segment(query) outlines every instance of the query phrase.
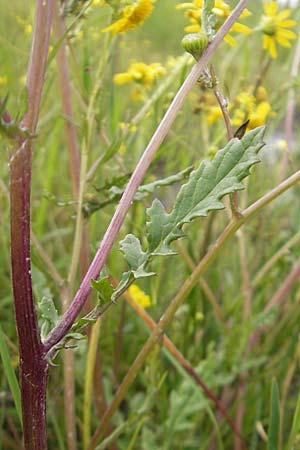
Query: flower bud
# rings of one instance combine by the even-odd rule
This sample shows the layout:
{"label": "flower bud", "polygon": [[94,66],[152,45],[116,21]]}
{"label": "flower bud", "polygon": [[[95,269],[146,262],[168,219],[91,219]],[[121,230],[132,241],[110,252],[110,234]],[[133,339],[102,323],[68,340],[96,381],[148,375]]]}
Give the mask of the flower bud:
{"label": "flower bud", "polygon": [[208,36],[204,33],[202,32],[198,32],[200,33],[192,33],[185,35],[181,42],[183,47],[185,51],[189,53],[197,60],[199,59],[207,45],[209,41],[209,40]]}

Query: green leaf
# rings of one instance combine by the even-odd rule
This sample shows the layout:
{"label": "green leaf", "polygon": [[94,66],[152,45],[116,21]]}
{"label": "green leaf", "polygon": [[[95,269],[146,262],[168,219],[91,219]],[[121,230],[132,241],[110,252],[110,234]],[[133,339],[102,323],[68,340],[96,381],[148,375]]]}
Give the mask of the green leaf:
{"label": "green leaf", "polygon": [[[112,203],[116,203],[123,195],[127,181],[131,174],[126,174],[121,176],[113,178],[109,183],[105,183],[103,187],[95,189],[100,193],[102,193],[105,197],[104,201],[99,201],[96,196],[93,195],[91,199],[86,199],[86,200],[83,206],[84,214],[88,216],[100,209]],[[134,201],[139,201],[145,198],[152,193],[158,188],[168,186],[187,178],[194,167],[191,166],[178,173],[163,179],[159,179],[147,184],[140,186],[135,194]]]}
{"label": "green leaf", "polygon": [[184,179],[186,179],[193,169],[193,168],[194,167],[190,166],[185,169],[179,172],[178,173],[165,178],[156,180],[153,182],[143,185],[140,186],[135,197],[138,200],[145,197],[148,194],[154,192],[156,188],[161,187],[169,186]]}
{"label": "green leaf", "polygon": [[117,299],[118,298],[125,292],[130,285],[132,281],[134,278],[133,273],[130,271],[129,271],[122,274],[118,285],[115,290],[111,300],[115,303]]}
{"label": "green leaf", "polygon": [[300,430],[300,397],[299,395],[298,399],[293,419],[292,427],[288,441],[287,446],[286,444],[285,450],[293,450],[295,442],[297,438],[297,436]]}
{"label": "green leaf", "polygon": [[123,253],[128,264],[135,278],[139,278],[153,275],[153,273],[150,273],[145,270],[145,266],[147,262],[148,258],[148,253],[142,251],[140,240],[132,234],[130,234],[125,237],[125,239],[120,242],[120,248]]}
{"label": "green leaf", "polygon": [[38,309],[40,313],[40,322],[41,336],[43,340],[47,335],[51,328],[55,326],[59,320],[59,316],[52,298],[44,296],[38,304]]}
{"label": "green leaf", "polygon": [[209,211],[223,209],[225,205],[220,201],[225,195],[243,189],[242,179],[248,176],[251,166],[260,161],[257,154],[264,144],[263,139],[264,127],[259,127],[246,134],[241,140],[234,138],[223,149],[218,152],[212,161],[203,160],[197,169],[191,173],[188,181],[180,190],[176,198],[173,210],[167,214],[162,204],[157,199],[147,211],[150,219],[147,224],[149,247],[150,254],[168,254],[173,253],[169,246],[172,241],[184,236],[182,229],[183,225],[199,217],[207,215]]}
{"label": "green leaf", "polygon": [[280,420],[280,411],[279,392],[277,383],[275,378],[273,378],[272,383],[271,392],[270,415],[269,421],[268,442],[268,450],[279,450],[279,442]]}
{"label": "green leaf", "polygon": [[9,385],[10,390],[14,401],[17,413],[21,424],[22,424],[22,418],[21,401],[20,390],[19,386],[11,360],[9,352],[8,347],[4,338],[4,334],[0,324],[0,353],[2,361],[3,367],[4,372]]}
{"label": "green leaf", "polygon": [[111,299],[114,289],[110,282],[109,277],[103,277],[97,280],[91,280],[91,286],[97,291],[100,302],[105,303],[109,302]]}
{"label": "green leaf", "polygon": [[190,173],[187,183],[182,186],[177,195],[173,208],[170,213],[167,213],[162,203],[157,199],[153,201],[152,205],[147,211],[149,219],[146,227],[147,231],[148,247],[147,251],[143,251],[140,240],[132,234],[127,235],[120,245],[121,249],[129,266],[129,271],[125,273],[121,283],[113,295],[114,300],[130,285],[134,278],[140,278],[155,274],[146,269],[153,256],[160,255],[171,255],[176,254],[170,245],[173,241],[185,236],[182,228],[184,224],[190,222],[199,217],[207,215],[209,211],[223,209],[225,205],[220,201],[225,195],[243,189],[242,179],[249,175],[250,167],[260,161],[257,154],[264,144],[263,139],[264,127],[259,127],[246,134],[241,140],[234,138],[223,149],[218,152],[212,161],[203,160],[197,169]]}

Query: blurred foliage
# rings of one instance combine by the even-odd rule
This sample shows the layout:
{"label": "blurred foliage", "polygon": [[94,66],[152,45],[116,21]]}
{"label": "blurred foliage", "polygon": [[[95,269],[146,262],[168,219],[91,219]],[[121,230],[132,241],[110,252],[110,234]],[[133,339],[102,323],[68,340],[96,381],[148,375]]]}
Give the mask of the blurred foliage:
{"label": "blurred foliage", "polygon": [[[281,420],[281,446],[287,443],[299,394],[299,282],[295,284],[277,309],[267,312],[263,309],[299,260],[300,240],[278,259],[257,285],[251,284],[255,276],[269,259],[298,232],[300,225],[299,184],[274,201],[244,227],[247,267],[250,280],[251,311],[246,318],[244,312],[245,296],[238,238],[232,240],[205,273],[205,279],[222,310],[223,322],[217,315],[204,290],[198,286],[193,289],[168,329],[168,335],[218,397],[227,400],[229,413],[233,418],[240,402],[236,388],[244,382],[243,402],[245,407],[243,434],[251,450],[267,449],[262,430],[268,434],[270,411],[271,379],[275,377],[278,382]],[[178,63],[183,51],[180,44],[187,22],[182,12],[174,8],[177,2],[157,0],[153,13],[143,26],[124,34],[109,38],[109,56],[96,105],[94,130],[89,161],[89,169],[100,155],[106,155],[87,183],[85,202],[101,202],[99,187],[123,186],[189,69],[190,63]],[[127,423],[117,440],[118,449],[157,450],[205,450],[209,448],[233,449],[233,436],[227,425],[199,388],[167,353],[160,348],[149,359],[113,420],[114,428]],[[211,61],[219,83],[218,88],[231,104],[239,93],[249,90],[258,83],[266,88],[273,113],[267,120],[266,148],[262,151],[262,163],[253,169],[245,190],[240,195],[240,202],[249,205],[276,185],[287,149],[284,126],[289,89],[293,87],[296,100],[295,121],[286,176],[299,168],[299,81],[289,76],[297,42],[290,49],[280,48],[278,58],[271,61],[262,50],[261,35],[257,32],[249,36],[237,35],[237,46],[232,48],[223,43]],[[72,251],[76,206],[72,194],[64,129],[64,121],[57,79],[57,65],[54,57],[48,68],[33,161],[32,228],[63,277],[67,277]],[[212,92],[199,83],[192,90],[170,133],[161,146],[143,183],[150,184],[179,172],[209,157],[226,144],[226,130],[221,117],[209,125],[206,116]],[[74,117],[81,147],[87,104],[95,81],[97,63],[105,51],[105,36],[101,31],[111,20],[111,7],[94,5],[70,28],[68,53],[73,91]],[[18,99],[24,87],[34,12],[34,1],[0,0],[0,99],[9,94],[8,108],[14,118],[19,110]],[[138,316],[120,301],[103,316],[99,343],[106,400],[110,403],[116,389],[149,333]],[[0,169],[0,308],[1,323],[13,366],[17,372],[17,339],[13,316],[13,306],[10,275],[8,185],[9,151],[1,140],[2,162]],[[139,287],[152,298],[148,313],[157,321],[190,272],[189,265],[179,250],[179,255],[155,260],[151,266],[158,275],[154,279],[139,281]],[[190,224],[187,236],[181,243],[196,264],[228,222],[227,211],[222,211]],[[49,450],[55,450],[64,439],[62,365],[60,359],[57,367],[51,369],[49,385]],[[179,183],[157,190],[133,204],[119,236],[119,241],[128,233],[134,233],[145,243],[145,210],[157,196],[169,211],[179,188]],[[115,73],[126,72],[131,61],[163,64],[167,74],[145,90],[141,85],[120,86],[111,83]],[[0,436],[0,449],[17,448],[18,443],[10,445],[12,428],[20,434],[20,426],[4,371],[0,369],[0,421],[5,430]],[[60,311],[59,290],[33,248],[32,273],[35,299],[52,298]],[[84,381],[87,345],[87,340],[79,342],[75,351],[76,373],[76,410],[79,436],[81,440]],[[89,216],[90,250],[94,255],[116,205],[111,202]],[[107,261],[108,271],[117,278],[127,269],[116,244]],[[246,20],[250,28],[256,27],[262,13],[262,1],[252,0],[249,7],[253,14]],[[264,331],[257,344],[249,348],[249,337],[263,324]],[[140,122],[133,120],[149,100],[151,105]],[[98,425],[99,420],[95,412],[92,417],[93,429]],[[157,99],[155,93],[165,82],[166,87]],[[299,22],[299,7],[294,7],[293,16]],[[54,50],[58,37],[52,37],[51,45]],[[138,101],[133,101],[136,87],[139,95]],[[74,17],[67,17],[68,26],[74,22]],[[122,340],[118,340],[117,329],[121,329]],[[182,64],[174,77],[171,71]],[[75,289],[81,281],[78,274]]]}

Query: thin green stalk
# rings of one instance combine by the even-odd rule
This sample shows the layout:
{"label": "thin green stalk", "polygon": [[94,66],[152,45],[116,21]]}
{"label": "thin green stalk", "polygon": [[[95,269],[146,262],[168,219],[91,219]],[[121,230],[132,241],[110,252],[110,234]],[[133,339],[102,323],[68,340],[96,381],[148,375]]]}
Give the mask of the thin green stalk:
{"label": "thin green stalk", "polygon": [[80,183],[77,208],[75,233],[71,263],[68,278],[68,283],[72,288],[74,284],[79,260],[82,237],[83,225],[83,217],[82,212],[83,200],[87,178],[87,170],[88,158],[91,145],[91,141],[94,122],[95,109],[94,109],[96,100],[101,89],[103,73],[106,67],[108,56],[108,38],[105,39],[104,46],[104,55],[101,57],[96,74],[96,81],[91,95],[85,120],[85,126],[86,130],[83,142],[80,167]]}
{"label": "thin green stalk", "polygon": [[257,287],[261,281],[264,277],[276,263],[278,261],[285,255],[286,255],[289,249],[290,249],[300,241],[300,231],[299,231],[290,239],[276,252],[273,255],[266,263],[258,272],[253,279],[252,284],[253,287]]}
{"label": "thin green stalk", "polygon": [[22,411],[21,402],[20,389],[11,360],[8,347],[6,343],[4,338],[4,334],[0,324],[0,354],[2,362],[2,366],[13,398],[18,416],[21,424],[22,424]]}
{"label": "thin green stalk", "polygon": [[135,446],[136,442],[137,439],[141,429],[146,419],[146,417],[143,417],[138,423],[133,435],[128,446],[126,450],[133,450]]}
{"label": "thin green stalk", "polygon": [[83,446],[85,450],[87,448],[90,440],[91,432],[91,405],[93,385],[93,376],[95,365],[100,332],[101,318],[99,318],[97,322],[93,325],[88,350],[86,365],[84,393],[83,421]]}
{"label": "thin green stalk", "polygon": [[[205,279],[201,277],[198,282],[201,288],[205,294],[211,305],[213,309],[216,318],[221,326],[226,326],[226,320],[223,313],[221,306],[219,304],[217,299]],[[188,267],[193,271],[195,268],[196,264],[186,250],[181,241],[177,241],[177,247],[181,255],[184,259]]]}
{"label": "thin green stalk", "polygon": [[107,410],[100,424],[92,437],[88,450],[93,450],[98,440],[106,431],[111,419],[124,397],[148,355],[160,340],[175,314],[178,309],[184,301],[188,294],[198,281],[199,278],[211,264],[225,245],[234,235],[241,226],[263,208],[300,180],[300,170],[259,199],[242,212],[239,219],[233,217],[216,241],[210,248],[206,254],[196,267],[192,274],[186,280],[179,291],[172,300],[157,325],[132,364],[122,382],[111,404]]}

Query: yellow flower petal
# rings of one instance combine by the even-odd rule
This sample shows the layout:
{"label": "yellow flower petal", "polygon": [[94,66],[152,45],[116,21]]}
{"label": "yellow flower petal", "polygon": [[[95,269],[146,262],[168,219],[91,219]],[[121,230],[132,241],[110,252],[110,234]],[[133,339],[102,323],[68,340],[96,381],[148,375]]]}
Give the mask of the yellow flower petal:
{"label": "yellow flower petal", "polygon": [[115,74],[113,80],[115,84],[119,84],[119,85],[127,83],[131,81],[132,81],[132,75],[129,73],[117,73],[119,74]]}
{"label": "yellow flower petal", "polygon": [[185,27],[184,30],[185,31],[189,33],[198,32],[202,31],[201,30],[201,28],[199,24],[193,24],[195,25],[190,25]]}
{"label": "yellow flower petal", "polygon": [[132,29],[141,24],[148,18],[151,13],[153,9],[153,2],[156,0],[137,0],[131,5],[126,6],[122,11],[121,18],[109,26],[103,29],[102,32],[112,32],[113,34],[120,33],[124,32],[130,29]]}
{"label": "yellow flower petal", "polygon": [[292,31],[285,29],[281,29],[277,32],[277,36],[279,34],[283,37],[287,39],[296,39],[296,34]]}
{"label": "yellow flower petal", "polygon": [[228,44],[233,47],[236,46],[236,42],[235,38],[234,38],[229,34],[228,34],[224,37],[224,41]]}
{"label": "yellow flower petal", "polygon": [[288,20],[284,20],[280,22],[280,26],[283,27],[287,28],[294,27],[296,25],[296,21],[290,19]]}
{"label": "yellow flower petal", "polygon": [[291,12],[289,9],[284,9],[286,10],[283,10],[276,15],[276,18],[278,22],[280,22],[284,20],[288,17],[290,16]]}
{"label": "yellow flower petal", "polygon": [[274,41],[275,40],[269,37],[268,38],[268,49],[270,54],[273,59],[275,59],[277,56],[277,51],[276,46]]}
{"label": "yellow flower petal", "polygon": [[130,286],[128,290],[129,294],[130,294],[135,302],[139,304],[140,307],[145,308],[151,306],[151,300],[149,295],[145,294],[145,292],[140,289],[137,285],[134,284]]}
{"label": "yellow flower petal", "polygon": [[278,8],[277,2],[273,0],[274,1],[272,1],[268,3],[264,3],[264,6],[263,6],[265,13],[269,16],[275,16],[277,12]]}
{"label": "yellow flower petal", "polygon": [[247,26],[243,24],[236,22],[232,27],[232,31],[239,33],[246,34],[244,35],[249,35],[251,33],[251,29]]}
{"label": "yellow flower petal", "polygon": [[282,46],[286,48],[291,48],[291,44],[290,41],[289,41],[279,33],[277,33],[276,37],[276,41]]}

